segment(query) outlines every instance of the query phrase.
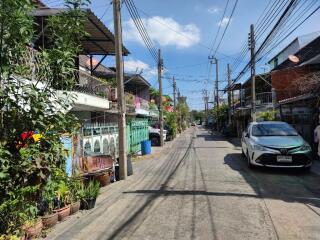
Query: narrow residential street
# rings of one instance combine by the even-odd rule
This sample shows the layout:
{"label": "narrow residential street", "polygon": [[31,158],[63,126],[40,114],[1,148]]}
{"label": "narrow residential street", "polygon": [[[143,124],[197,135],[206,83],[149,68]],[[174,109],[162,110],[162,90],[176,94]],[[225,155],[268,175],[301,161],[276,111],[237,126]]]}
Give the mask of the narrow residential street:
{"label": "narrow residential street", "polygon": [[91,211],[81,212],[60,223],[46,236],[49,239],[169,239],[320,239],[320,176],[313,173],[304,173],[297,171],[259,169],[251,170],[246,166],[246,162],[241,155],[241,148],[235,146],[223,138],[212,134],[201,127],[192,127],[172,142],[167,144],[161,155],[149,160],[142,160],[134,163],[134,174],[125,181],[121,181],[103,188],[102,192],[97,201],[97,207]]}

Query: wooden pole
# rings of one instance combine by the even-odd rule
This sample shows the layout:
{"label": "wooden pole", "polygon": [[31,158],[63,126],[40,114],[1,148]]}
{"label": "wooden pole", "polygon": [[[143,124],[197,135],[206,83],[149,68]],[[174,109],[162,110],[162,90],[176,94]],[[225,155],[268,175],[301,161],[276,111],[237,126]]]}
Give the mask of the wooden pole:
{"label": "wooden pole", "polygon": [[216,100],[216,106],[219,107],[219,94],[218,85],[219,87],[218,82],[218,70],[219,72],[218,64],[218,60],[219,59],[215,58],[216,72],[216,79],[215,84]]}
{"label": "wooden pole", "polygon": [[163,103],[162,99],[163,95],[162,90],[162,76],[161,78],[162,66],[161,51],[162,50],[158,49],[158,72],[159,90],[160,97],[159,101],[160,107],[159,106],[160,124],[160,145],[162,146],[164,145],[163,132]]}
{"label": "wooden pole", "polygon": [[174,76],[173,79],[173,94],[174,108],[174,112],[176,109],[176,82]]}
{"label": "wooden pole", "polygon": [[115,40],[116,62],[116,70],[117,88],[117,92],[118,98],[117,96],[118,108],[118,118],[119,140],[119,172],[121,181],[127,179],[127,160],[126,137],[126,118],[125,113],[126,109],[124,95],[123,67],[122,50],[122,43],[121,20],[121,11],[120,0],[113,0],[114,29],[115,31]]}
{"label": "wooden pole", "polygon": [[255,41],[254,30],[254,26],[255,25],[251,24],[250,29],[250,41],[251,59],[251,74],[252,100],[252,121],[255,122],[256,120],[256,94],[255,71]]}
{"label": "wooden pole", "polygon": [[[231,105],[234,104],[230,101],[232,100],[231,97],[231,91],[232,90],[228,89],[228,104],[229,108],[228,113],[228,122],[230,126],[231,124]],[[230,89],[231,86],[231,73],[230,64],[227,64],[227,69],[228,81],[228,85]]]}

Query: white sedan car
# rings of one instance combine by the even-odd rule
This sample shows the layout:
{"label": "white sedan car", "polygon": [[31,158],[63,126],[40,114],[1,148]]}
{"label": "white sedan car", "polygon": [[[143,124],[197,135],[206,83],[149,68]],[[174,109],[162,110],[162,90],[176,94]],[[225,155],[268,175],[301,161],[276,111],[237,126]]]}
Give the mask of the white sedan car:
{"label": "white sedan car", "polygon": [[249,124],[245,132],[243,132],[241,142],[243,155],[247,158],[248,167],[258,166],[275,167],[281,167],[300,168],[309,169],[312,163],[312,150],[308,143],[299,135],[295,129],[285,122],[265,121],[267,122],[254,122]]}

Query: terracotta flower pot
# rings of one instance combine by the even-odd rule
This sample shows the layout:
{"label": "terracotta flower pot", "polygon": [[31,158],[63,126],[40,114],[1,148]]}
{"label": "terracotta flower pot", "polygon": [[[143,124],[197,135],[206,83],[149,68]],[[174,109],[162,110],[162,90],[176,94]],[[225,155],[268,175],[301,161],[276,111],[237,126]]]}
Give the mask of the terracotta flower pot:
{"label": "terracotta flower pot", "polygon": [[58,219],[59,221],[63,221],[64,219],[70,215],[70,205],[68,205],[64,207],[56,210],[54,211],[58,213]]}
{"label": "terracotta flower pot", "polygon": [[58,214],[56,211],[55,213],[48,215],[42,217],[42,221],[44,226],[47,228],[54,226],[58,221]]}
{"label": "terracotta flower pot", "polygon": [[43,227],[42,219],[40,218],[39,218],[36,223],[32,226],[28,227],[25,227],[24,230],[26,234],[26,239],[31,239],[40,235]]}
{"label": "terracotta flower pot", "polygon": [[103,187],[109,184],[110,184],[110,178],[108,173],[105,173],[105,174],[98,176],[97,179],[100,183],[100,186]]}
{"label": "terracotta flower pot", "polygon": [[80,201],[76,201],[78,202],[75,202],[70,205],[70,214],[73,214],[77,212],[78,210],[79,212],[80,206]]}

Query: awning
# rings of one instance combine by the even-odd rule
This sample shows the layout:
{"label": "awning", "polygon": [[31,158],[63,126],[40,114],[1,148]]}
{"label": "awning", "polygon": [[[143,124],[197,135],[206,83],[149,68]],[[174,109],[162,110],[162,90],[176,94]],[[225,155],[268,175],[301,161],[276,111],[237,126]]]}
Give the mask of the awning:
{"label": "awning", "polygon": [[241,83],[237,83],[235,84],[230,85],[232,86],[227,86],[224,91],[226,92],[229,91],[241,90]]}
{"label": "awning", "polygon": [[280,105],[291,103],[297,102],[298,101],[311,99],[315,97],[316,97],[316,95],[311,93],[306,93],[308,94],[305,94],[297,96],[290,98],[285,99],[280,101],[279,102]]}
{"label": "awning", "polygon": [[[82,41],[83,54],[98,55],[115,55],[115,41],[113,33],[107,28],[93,12],[89,9],[82,9],[82,11],[87,13],[87,18],[85,22],[85,30],[89,36]],[[59,14],[69,10],[65,8],[42,8],[34,10],[33,16],[41,18],[42,17],[47,17]],[[129,51],[123,46],[123,55],[128,55]]]}

